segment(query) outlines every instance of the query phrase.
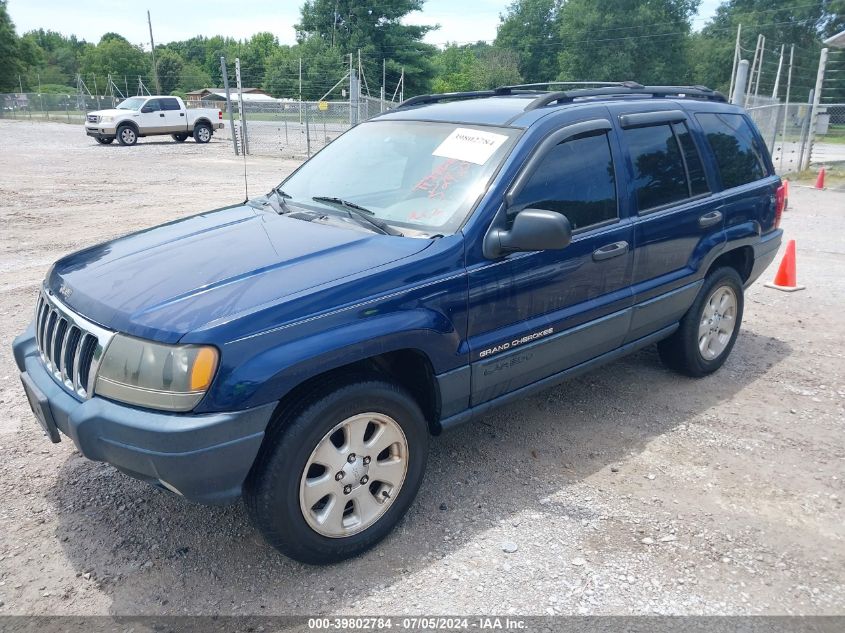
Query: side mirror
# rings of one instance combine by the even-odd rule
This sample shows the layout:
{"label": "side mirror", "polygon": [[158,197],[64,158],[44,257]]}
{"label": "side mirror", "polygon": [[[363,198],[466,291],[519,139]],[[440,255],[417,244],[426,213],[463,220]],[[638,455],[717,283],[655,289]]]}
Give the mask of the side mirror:
{"label": "side mirror", "polygon": [[149,106],[146,105],[141,108],[141,112],[144,113],[148,113],[153,112],[153,108],[150,106]]}
{"label": "side mirror", "polygon": [[562,214],[548,210],[527,208],[521,211],[515,217],[512,228],[508,231],[501,229],[491,231],[487,238],[488,242],[485,246],[485,254],[494,257],[500,256],[508,252],[548,250],[565,248],[570,244],[572,230],[569,220]]}

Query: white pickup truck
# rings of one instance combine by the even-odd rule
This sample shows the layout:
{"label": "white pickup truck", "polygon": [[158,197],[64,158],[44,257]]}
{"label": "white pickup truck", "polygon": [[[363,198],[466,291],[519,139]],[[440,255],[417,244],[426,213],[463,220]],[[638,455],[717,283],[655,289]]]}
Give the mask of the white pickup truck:
{"label": "white pickup truck", "polygon": [[85,133],[95,138],[97,142],[104,145],[112,143],[116,138],[121,145],[134,145],[139,137],[158,135],[171,135],[176,142],[184,142],[190,135],[199,143],[208,143],[215,129],[223,129],[222,110],[209,108],[187,108],[181,98],[163,95],[129,97],[114,108],[86,113]]}

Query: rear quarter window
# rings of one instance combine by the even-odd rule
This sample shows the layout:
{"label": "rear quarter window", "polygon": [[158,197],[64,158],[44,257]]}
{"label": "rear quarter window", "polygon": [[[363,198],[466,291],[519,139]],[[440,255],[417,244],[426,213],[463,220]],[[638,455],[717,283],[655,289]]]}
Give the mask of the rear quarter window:
{"label": "rear quarter window", "polygon": [[721,176],[722,184],[725,189],[735,187],[761,179],[768,175],[763,156],[763,150],[757,137],[745,117],[739,114],[723,113],[697,113],[696,118],[703,131],[714,156]]}

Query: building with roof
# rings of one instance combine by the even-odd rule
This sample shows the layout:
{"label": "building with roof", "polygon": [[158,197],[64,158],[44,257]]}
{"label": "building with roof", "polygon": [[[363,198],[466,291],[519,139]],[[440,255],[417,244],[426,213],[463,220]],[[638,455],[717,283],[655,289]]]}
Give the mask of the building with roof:
{"label": "building with roof", "polygon": [[[216,101],[225,101],[226,95],[224,88],[205,88],[197,90],[186,92],[186,97],[188,102]],[[258,88],[242,88],[244,102],[276,102],[276,99],[264,91]],[[230,87],[230,95],[232,99],[237,99],[237,91]]]}

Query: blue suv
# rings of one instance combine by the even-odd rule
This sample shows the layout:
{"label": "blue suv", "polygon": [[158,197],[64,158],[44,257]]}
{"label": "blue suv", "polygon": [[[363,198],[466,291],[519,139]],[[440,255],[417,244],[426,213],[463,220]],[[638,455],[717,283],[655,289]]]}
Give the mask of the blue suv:
{"label": "blue suv", "polygon": [[430,437],[512,400],[654,343],[666,365],[694,377],[709,374],[725,363],[740,330],[744,290],[771,263],[781,242],[782,187],[760,134],[743,110],[705,87],[646,86],[627,82],[578,88],[532,84],[478,92],[420,96],[343,134],[263,197],[152,228],[66,256],[54,264],[39,291],[33,324],[14,343],[14,355],[35,416],[52,442],[69,437],[82,454],[191,500],[218,504],[243,498],[254,523],[272,545],[301,562],[328,563],[356,555],[383,539],[409,508],[423,478]]}

